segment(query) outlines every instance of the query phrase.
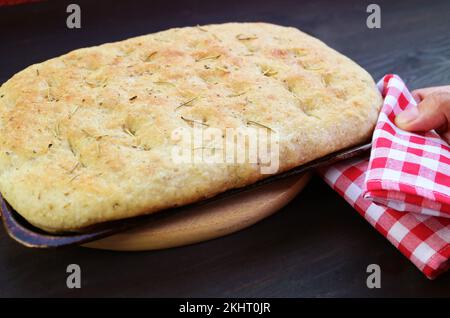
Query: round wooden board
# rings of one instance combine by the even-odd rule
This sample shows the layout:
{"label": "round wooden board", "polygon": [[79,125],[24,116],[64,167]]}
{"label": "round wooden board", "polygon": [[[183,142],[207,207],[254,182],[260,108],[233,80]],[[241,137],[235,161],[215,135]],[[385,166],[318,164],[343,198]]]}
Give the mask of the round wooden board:
{"label": "round wooden board", "polygon": [[133,251],[154,250],[186,245],[217,238],[237,231],[250,226],[281,209],[301,191],[310,179],[310,174],[292,177],[237,195],[195,208],[188,208],[184,211],[166,219],[154,221],[134,229],[83,245],[90,248],[123,251]]}

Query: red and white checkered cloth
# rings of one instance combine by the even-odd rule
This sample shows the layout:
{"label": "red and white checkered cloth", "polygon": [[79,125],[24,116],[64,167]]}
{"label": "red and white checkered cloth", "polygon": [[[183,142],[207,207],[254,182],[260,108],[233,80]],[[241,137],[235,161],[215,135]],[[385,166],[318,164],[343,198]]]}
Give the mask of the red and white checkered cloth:
{"label": "red and white checkered cloth", "polygon": [[384,103],[374,132],[370,158],[357,158],[339,163],[321,170],[322,175],[327,183],[342,196],[371,224],[407,257],[430,279],[450,268],[450,146],[434,132],[416,134],[402,131],[393,123],[396,115],[405,109],[416,106],[414,99],[401,79],[395,75],[387,75],[377,84],[384,98]]}

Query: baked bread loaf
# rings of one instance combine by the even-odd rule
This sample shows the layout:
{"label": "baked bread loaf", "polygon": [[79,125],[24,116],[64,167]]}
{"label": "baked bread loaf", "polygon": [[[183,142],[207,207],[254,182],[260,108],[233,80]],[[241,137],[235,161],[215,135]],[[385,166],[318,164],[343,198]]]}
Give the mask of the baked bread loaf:
{"label": "baked bread loaf", "polygon": [[228,163],[176,162],[172,161],[174,147],[193,147],[173,137],[173,132],[180,128],[189,131],[195,129],[194,124],[221,129],[254,126],[267,129],[279,142],[279,173],[327,154],[368,140],[374,127],[382,99],[370,75],[354,62],[330,48],[320,41],[294,28],[262,23],[228,23],[223,24],[171,29],[166,31],[93,47],[76,50],[64,55],[29,67],[15,75],[0,87],[0,192],[16,211],[33,225],[51,232],[76,231],[97,223],[141,215],[194,202],[233,188],[245,186],[267,176],[261,172],[260,162]]}

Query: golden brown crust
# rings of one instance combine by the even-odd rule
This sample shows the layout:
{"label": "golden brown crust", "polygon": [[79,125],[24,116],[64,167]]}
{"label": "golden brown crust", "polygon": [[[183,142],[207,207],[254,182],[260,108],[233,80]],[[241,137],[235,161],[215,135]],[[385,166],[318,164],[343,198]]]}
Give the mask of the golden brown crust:
{"label": "golden brown crust", "polygon": [[[180,127],[191,128],[182,117],[196,119],[217,128],[244,127],[251,121],[262,123],[277,133],[280,140],[280,172],[343,148],[363,142],[371,134],[381,102],[381,98],[370,75],[352,61],[331,49],[318,40],[295,29],[262,23],[230,23],[226,24],[174,29],[90,48],[79,49],[57,58],[33,65],[18,73],[0,87],[0,191],[9,203],[32,224],[51,231],[76,230],[95,223],[139,215],[200,200],[232,188],[246,185],[263,178],[256,164],[176,164],[170,160],[174,141],[170,138],[171,132]],[[190,107],[178,107],[191,99]]]}

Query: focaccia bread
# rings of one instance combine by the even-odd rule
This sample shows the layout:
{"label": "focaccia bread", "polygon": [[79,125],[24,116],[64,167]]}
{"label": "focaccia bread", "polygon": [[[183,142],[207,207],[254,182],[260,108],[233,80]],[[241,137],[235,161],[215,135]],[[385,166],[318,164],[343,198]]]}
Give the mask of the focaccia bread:
{"label": "focaccia bread", "polygon": [[108,44],[76,50],[64,55],[29,67],[15,75],[0,87],[0,192],[16,211],[36,227],[55,232],[77,230],[96,223],[146,214],[200,200],[230,189],[247,185],[265,177],[257,163],[180,163],[172,161],[173,149],[181,145],[171,134],[179,128],[194,129],[193,123],[222,129],[255,126],[268,128],[279,140],[279,173],[330,153],[368,140],[372,132],[382,100],[371,76],[359,66],[320,41],[293,28],[261,23],[229,23],[196,27],[178,28]]}

